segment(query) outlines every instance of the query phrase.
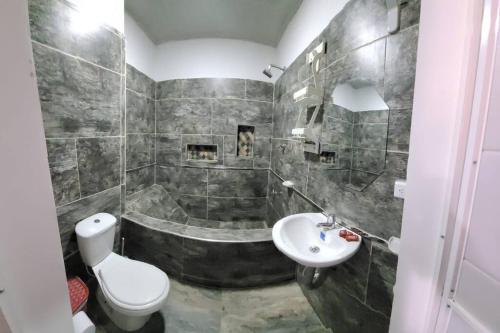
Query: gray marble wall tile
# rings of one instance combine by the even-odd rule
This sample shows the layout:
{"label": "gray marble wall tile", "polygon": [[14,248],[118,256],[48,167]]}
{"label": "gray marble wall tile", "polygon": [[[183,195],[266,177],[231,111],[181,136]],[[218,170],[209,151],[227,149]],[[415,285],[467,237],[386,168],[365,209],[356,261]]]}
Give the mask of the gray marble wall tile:
{"label": "gray marble wall tile", "polygon": [[402,109],[400,110],[391,110],[390,112],[388,133],[387,144],[387,149],[393,151],[409,152],[410,134],[411,125],[412,109]]}
{"label": "gray marble wall tile", "polygon": [[78,166],[80,183],[82,196],[87,196],[116,186],[120,184],[120,138],[83,138],[77,140],[78,160]]}
{"label": "gray marble wall tile", "polygon": [[312,289],[307,288],[304,284],[299,283],[307,299],[314,309],[324,325],[331,328],[336,333],[387,333],[389,326],[389,319],[379,312],[374,311],[356,298],[345,292],[342,287],[336,284],[332,277],[328,275],[325,281],[318,288]]}
{"label": "gray marble wall tile", "polygon": [[[241,157],[237,156],[237,148],[236,135],[227,135],[223,137],[224,139],[224,146],[223,144],[224,151],[224,166],[230,167],[251,168],[254,166],[254,158],[245,157]],[[254,155],[256,148],[254,145]]]}
{"label": "gray marble wall tile", "polygon": [[329,117],[325,117],[323,121],[323,127],[321,135],[321,143],[328,143],[337,145],[341,147],[351,147],[353,143],[353,126],[352,122],[348,122],[337,118]]}
{"label": "gray marble wall tile", "polygon": [[253,101],[248,101],[229,99],[218,99],[214,102],[212,116],[212,134],[235,135],[237,132],[237,125],[256,125],[256,132],[261,125],[269,124],[267,128],[263,128],[258,135],[267,137],[271,136],[272,110],[272,103]]}
{"label": "gray marble wall tile", "polygon": [[266,207],[266,198],[222,198],[208,197],[208,219],[213,220],[237,222],[240,221],[265,221],[267,208]]}
{"label": "gray marble wall tile", "polygon": [[47,145],[47,150],[53,190],[56,206],[58,206],[71,202],[80,198],[80,190],[78,176],[78,171],[76,145],[75,139],[50,139],[46,141]]}
{"label": "gray marble wall tile", "polygon": [[400,25],[400,29],[402,30],[408,27],[415,25],[419,23],[420,15],[420,10],[421,0],[410,0],[405,4],[403,4],[401,8]]}
{"label": "gray marble wall tile", "polygon": [[267,170],[224,170],[208,169],[208,195],[218,197],[266,197],[267,191]]}
{"label": "gray marble wall tile", "polygon": [[181,194],[179,195],[174,195],[177,202],[187,214],[191,217],[202,219],[207,219],[207,196],[201,196],[185,195]]}
{"label": "gray marble wall tile", "polygon": [[99,193],[93,196],[88,197],[57,208],[57,213],[59,229],[64,255],[74,252],[78,249],[76,242],[76,235],[74,232],[75,225],[80,221],[94,214],[102,212],[110,213],[119,219],[120,213],[120,187],[118,186]]}
{"label": "gray marble wall tile", "polygon": [[126,174],[126,185],[127,195],[140,191],[154,184],[154,166],[147,166],[136,169],[127,171]]}
{"label": "gray marble wall tile", "polygon": [[134,259],[146,262],[155,265],[164,271],[170,276],[177,277],[181,277],[183,258],[183,238],[169,233],[164,233],[153,229],[147,228],[135,223],[124,219],[123,224],[123,234],[126,239],[126,246],[125,248],[126,254]]}
{"label": "gray marble wall tile", "polygon": [[337,85],[347,83],[356,86],[360,84],[367,85],[373,85],[382,97],[384,93],[384,69],[386,46],[386,40],[382,39],[362,47],[352,52],[348,55],[330,65],[325,71],[325,98],[327,103],[331,101],[331,95]]}
{"label": "gray marble wall tile", "polygon": [[348,2],[341,12],[337,14],[326,29],[324,30],[323,35],[328,44],[328,51],[327,55],[329,63],[354,49],[387,35],[387,8],[384,0],[362,0],[360,1],[352,1]]}
{"label": "gray marble wall tile", "polygon": [[387,122],[383,123],[357,123],[353,124],[353,138],[352,147],[357,148],[374,149],[385,150],[387,145],[387,138],[388,126]]}
{"label": "gray marble wall tile", "polygon": [[387,54],[385,72],[385,100],[391,109],[402,108],[410,108],[412,107],[415,76],[417,51],[418,33],[418,24],[389,37],[387,41]]}
{"label": "gray marble wall tile", "polygon": [[191,98],[193,99],[168,99],[157,101],[157,118],[156,123],[158,133],[200,134],[210,134],[211,130],[210,120],[212,109],[212,101],[208,99]]}
{"label": "gray marble wall tile", "polygon": [[366,303],[374,309],[383,313],[388,317],[390,317],[391,313],[393,294],[393,288],[396,281],[396,272],[398,257],[387,249],[385,246],[374,244],[372,251],[370,271],[368,283]]}
{"label": "gray marble wall tile", "polygon": [[[205,166],[223,165],[223,136],[213,135],[181,135],[181,147],[182,151],[181,160],[182,165]],[[218,159],[216,163],[209,163],[205,162],[195,161],[188,160],[187,149],[187,144],[198,144],[217,145],[217,155]]]}
{"label": "gray marble wall tile", "polygon": [[144,191],[127,196],[126,211],[138,212],[154,218],[169,221],[171,221],[183,224],[187,222],[188,217],[183,208],[176,202],[175,198],[160,185],[154,185],[144,189]]}
{"label": "gray marble wall tile", "polygon": [[183,97],[182,92],[183,80],[179,79],[175,79],[173,80],[169,80],[157,82],[156,87],[156,99],[159,100],[167,98],[179,98]]}
{"label": "gray marble wall tile", "polygon": [[272,242],[239,243],[219,242],[202,242],[198,240],[185,238],[184,245],[183,279],[200,284],[224,287],[244,287],[264,285],[293,278],[295,263],[283,255],[277,250]]}
{"label": "gray marble wall tile", "polygon": [[136,133],[155,133],[155,104],[154,100],[150,99],[131,90],[128,90],[126,94],[126,99],[127,101],[126,106],[127,110],[126,115],[126,120],[127,134]]}
{"label": "gray marble wall tile", "polygon": [[156,161],[158,165],[167,166],[175,166],[181,164],[181,136],[174,134],[158,134],[156,137]]}
{"label": "gray marble wall tile", "polygon": [[336,105],[329,103],[325,103],[324,108],[324,117],[329,117],[352,123],[353,121],[354,112],[348,110],[337,105]]}
{"label": "gray marble wall tile", "polygon": [[[85,20],[87,14],[75,9],[74,5],[62,0],[29,0],[29,15],[32,39],[40,43],[47,45],[114,71],[120,73],[121,62],[121,37],[114,33],[103,25],[96,26],[92,31],[83,33],[77,29],[78,21]],[[116,8],[117,11],[121,8]]]}
{"label": "gray marble wall tile", "polygon": [[387,110],[382,110],[380,111],[370,111],[354,112],[352,113],[353,119],[353,123],[356,124],[362,123],[377,124],[387,124],[389,117],[389,111]]}
{"label": "gray marble wall tile", "polygon": [[155,143],[156,139],[154,134],[131,134],[127,136],[126,168],[127,170],[155,163]]}
{"label": "gray marble wall tile", "polygon": [[33,44],[34,57],[45,132],[47,138],[118,135],[120,134],[120,75],[111,72],[68,56],[38,44]]}
{"label": "gray marble wall tile", "polygon": [[199,98],[203,97],[216,98],[236,98],[245,99],[245,80],[241,79],[207,78],[201,78],[199,79],[189,79],[183,81],[183,97],[188,98]]}
{"label": "gray marble wall tile", "polygon": [[274,88],[272,83],[260,81],[252,80],[246,80],[246,98],[252,100],[264,101],[271,102],[273,101],[273,92]]}
{"label": "gray marble wall tile", "polygon": [[271,150],[271,138],[267,138],[257,137],[255,141],[254,150],[254,168],[270,168]]}
{"label": "gray marble wall tile", "polygon": [[200,168],[172,167],[167,167],[159,166],[157,170],[157,177],[156,182],[164,187],[168,191],[171,193],[180,194],[185,194],[203,196],[207,196],[207,170]]}
{"label": "gray marble wall tile", "polygon": [[155,99],[155,88],[156,84],[155,81],[150,78],[143,73],[138,70],[134,67],[128,64],[127,63],[126,74],[127,78],[126,85],[127,88],[145,96],[152,99]]}
{"label": "gray marble wall tile", "polygon": [[282,177],[287,180],[293,181],[298,190],[305,191],[306,179],[305,175],[307,175],[308,165],[303,148],[303,143],[298,141],[284,140],[273,139],[272,145],[273,155],[272,153],[271,167]]}

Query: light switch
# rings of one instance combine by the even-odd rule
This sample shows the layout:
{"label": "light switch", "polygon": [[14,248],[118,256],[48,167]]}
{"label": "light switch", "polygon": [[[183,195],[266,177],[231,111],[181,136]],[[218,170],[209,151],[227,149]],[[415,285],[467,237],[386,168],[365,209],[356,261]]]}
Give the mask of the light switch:
{"label": "light switch", "polygon": [[406,184],[406,180],[399,179],[395,181],[394,192],[394,196],[398,198],[404,199],[405,197]]}

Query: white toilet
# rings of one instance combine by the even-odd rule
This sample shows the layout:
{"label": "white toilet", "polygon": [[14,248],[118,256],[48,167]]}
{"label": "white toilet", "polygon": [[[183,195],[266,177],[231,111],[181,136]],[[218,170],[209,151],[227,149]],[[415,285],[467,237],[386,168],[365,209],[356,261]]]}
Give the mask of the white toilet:
{"label": "white toilet", "polygon": [[97,295],[98,301],[105,312],[116,325],[123,330],[130,331],[136,330],[144,326],[154,312],[160,309],[167,297],[170,286],[168,276],[162,271],[153,265],[129,259],[112,252],[114,242],[116,219],[113,215],[105,213],[99,213],[80,221],[76,226],[77,242],[83,260],[86,265],[91,266],[99,284]]}

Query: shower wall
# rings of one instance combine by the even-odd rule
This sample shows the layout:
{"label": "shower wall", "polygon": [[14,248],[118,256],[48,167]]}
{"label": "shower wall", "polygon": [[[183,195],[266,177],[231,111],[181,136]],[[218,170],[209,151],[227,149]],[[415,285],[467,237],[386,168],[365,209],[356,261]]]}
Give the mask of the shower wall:
{"label": "shower wall", "polygon": [[[273,116],[274,124],[271,169],[284,178],[294,181],[297,187],[311,199],[329,212],[336,214],[338,218],[384,239],[400,235],[403,201],[393,196],[394,181],[399,178],[405,179],[409,144],[420,4],[419,0],[411,0],[402,7],[400,31],[390,36],[387,32],[387,9],[384,0],[351,0],[324,30],[290,66],[275,84],[274,109]],[[321,115],[322,135],[320,143],[337,147],[338,158],[346,163],[370,163],[374,152],[363,145],[351,145],[357,134],[354,130],[357,123],[348,117],[348,113],[332,104],[331,95],[336,85],[346,79],[359,78],[364,81],[375,82],[375,87],[390,107],[387,134],[385,169],[381,175],[361,191],[346,187],[344,177],[345,169],[331,167],[321,162],[317,155],[304,153],[302,142],[291,139],[291,132],[296,122],[299,111],[292,98],[293,93],[310,82],[310,73],[305,61],[305,54],[313,49],[321,41],[327,42],[327,54],[321,65],[321,81],[325,88],[325,103]],[[363,245],[355,256],[344,264],[324,271],[324,281],[314,288],[308,287],[309,271],[297,275],[305,294],[324,323],[336,332],[387,332],[391,310],[392,290],[395,280],[397,257],[388,250],[385,244],[374,241],[364,240]],[[293,213],[310,210],[306,203],[298,197],[282,191],[278,178],[272,176],[270,182],[270,200],[272,208],[280,217]],[[378,128],[364,123],[362,137],[370,138]],[[343,142],[335,142],[332,138],[343,139]]]}
{"label": "shower wall", "polygon": [[154,168],[156,161],[155,148],[156,134],[155,124],[156,82],[144,74],[128,64],[126,66],[126,177],[126,194],[130,195],[146,188],[154,184]]}
{"label": "shower wall", "polygon": [[[212,221],[259,223],[266,220],[267,212],[267,183],[271,149],[273,84],[254,80],[205,78],[161,81],[157,83],[156,128],[156,183],[164,186],[191,218],[191,224],[201,226],[211,226]],[[238,157],[238,125],[253,127],[253,153]],[[216,150],[216,154],[212,151],[208,156],[213,160],[206,160],[203,153],[194,153],[188,150],[192,145],[199,146],[207,145]]]}
{"label": "shower wall", "polygon": [[[78,221],[95,213],[105,211],[119,217],[121,206],[121,193],[124,182],[123,162],[124,152],[124,94],[125,60],[123,34],[103,24],[92,26],[82,26],[76,22],[85,22],[89,18],[65,0],[30,0],[29,5],[29,16],[33,51],[45,132],[52,183],[64,256],[69,275],[73,261],[80,261],[73,227]],[[123,2],[117,1],[116,13],[123,12]]]}

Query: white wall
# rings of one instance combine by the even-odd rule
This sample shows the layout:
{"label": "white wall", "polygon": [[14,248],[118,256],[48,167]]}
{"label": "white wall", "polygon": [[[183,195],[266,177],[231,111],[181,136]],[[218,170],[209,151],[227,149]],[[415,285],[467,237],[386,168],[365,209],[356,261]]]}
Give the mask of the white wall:
{"label": "white wall", "polygon": [[156,79],[155,63],[156,45],[152,42],[138,25],[134,19],[127,14],[125,14],[125,19],[126,61],[133,66],[142,72],[154,79]]}
{"label": "white wall", "polygon": [[289,66],[300,54],[323,30],[330,22],[342,9],[349,0],[304,0],[302,4],[293,18],[288,25],[277,47],[277,64],[283,66]]}
{"label": "white wall", "polygon": [[[0,68],[0,154],[2,162],[0,168],[0,274],[0,289],[6,289],[0,296],[0,307],[13,332],[36,333],[73,332],[71,313],[55,207],[52,190],[43,127],[42,116],[36,82],[29,31],[27,1],[13,0],[1,0],[0,5],[0,41],[2,49]],[[4,325],[0,319],[0,332],[6,332]]]}
{"label": "white wall", "polygon": [[155,66],[155,79],[159,81],[176,78],[188,78],[211,77],[252,79],[266,81],[271,81],[261,72],[267,65],[275,61],[276,52],[274,48],[264,45],[245,41],[230,39],[190,39],[192,40],[176,41],[162,44],[157,47]]}
{"label": "white wall", "polygon": [[156,46],[129,15],[125,14],[125,27],[127,63],[135,67],[157,81],[179,78],[217,77],[228,78],[243,78],[274,82],[282,73],[277,70],[273,70],[273,79],[268,79],[261,71],[270,63],[289,66],[295,59],[330,22],[335,15],[344,7],[348,0],[305,0],[287,27],[279,43],[277,48],[246,41],[230,39],[195,39],[169,42]]}

